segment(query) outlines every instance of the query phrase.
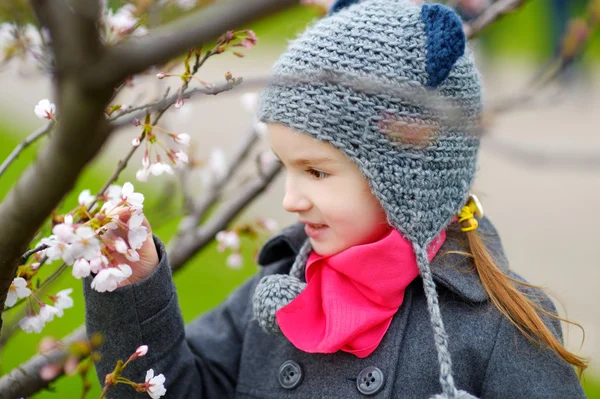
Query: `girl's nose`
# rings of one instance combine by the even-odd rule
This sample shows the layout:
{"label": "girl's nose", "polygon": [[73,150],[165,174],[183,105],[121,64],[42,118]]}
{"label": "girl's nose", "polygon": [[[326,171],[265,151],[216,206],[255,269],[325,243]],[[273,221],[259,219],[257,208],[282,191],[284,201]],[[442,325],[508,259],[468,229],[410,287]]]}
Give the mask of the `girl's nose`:
{"label": "girl's nose", "polygon": [[310,201],[301,191],[296,189],[288,182],[286,182],[286,188],[285,195],[283,201],[283,206],[286,211],[291,213],[295,213],[304,212],[310,209],[312,205]]}

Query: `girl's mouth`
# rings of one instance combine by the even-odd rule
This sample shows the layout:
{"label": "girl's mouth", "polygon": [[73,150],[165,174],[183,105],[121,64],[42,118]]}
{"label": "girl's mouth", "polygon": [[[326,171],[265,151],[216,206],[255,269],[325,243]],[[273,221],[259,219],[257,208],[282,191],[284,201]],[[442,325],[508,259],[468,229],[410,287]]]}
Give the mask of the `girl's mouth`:
{"label": "girl's mouth", "polygon": [[310,238],[314,239],[318,239],[322,237],[328,227],[327,225],[323,224],[305,224],[305,232]]}

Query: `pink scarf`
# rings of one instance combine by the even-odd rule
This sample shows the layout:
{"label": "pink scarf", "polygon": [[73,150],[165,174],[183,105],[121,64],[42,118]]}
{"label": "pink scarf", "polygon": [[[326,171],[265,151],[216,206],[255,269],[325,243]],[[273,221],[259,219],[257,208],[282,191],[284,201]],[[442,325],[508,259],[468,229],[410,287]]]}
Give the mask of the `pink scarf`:
{"label": "pink scarf", "polygon": [[[308,353],[333,353],[339,350],[351,353],[360,358],[366,357],[376,349],[389,327],[394,315],[402,304],[406,287],[418,276],[419,272],[412,244],[393,229],[377,242],[352,247],[337,254],[326,257],[321,256],[313,252],[308,258],[306,270],[307,287],[295,299],[276,313],[276,318],[282,332],[295,347]],[[428,248],[429,261],[433,258],[445,240],[446,234],[443,230]]]}

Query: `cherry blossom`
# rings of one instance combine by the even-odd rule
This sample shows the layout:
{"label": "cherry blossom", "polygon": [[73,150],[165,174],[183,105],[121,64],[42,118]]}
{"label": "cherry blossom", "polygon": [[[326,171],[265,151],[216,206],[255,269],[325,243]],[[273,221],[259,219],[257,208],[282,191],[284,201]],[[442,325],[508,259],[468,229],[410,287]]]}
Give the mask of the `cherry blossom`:
{"label": "cherry blossom", "polygon": [[235,269],[240,269],[243,264],[243,258],[241,254],[239,253],[232,253],[227,257],[226,262],[226,263],[230,268]]}
{"label": "cherry blossom", "polygon": [[68,288],[58,292],[55,296],[54,303],[54,307],[59,310],[58,317],[62,317],[64,309],[72,308],[74,303],[72,298],[69,296],[73,290],[72,288]]}
{"label": "cherry blossom", "polygon": [[159,161],[155,163],[150,166],[150,172],[154,175],[156,176],[161,175],[164,173],[172,174],[174,173],[171,167],[167,164],[163,163]]}
{"label": "cherry blossom", "polygon": [[166,389],[164,386],[165,378],[163,374],[159,374],[156,376],[154,376],[154,370],[150,368],[147,372],[145,380],[145,385],[147,392],[152,399],[158,399],[166,394]]}
{"label": "cherry blossom", "polygon": [[41,99],[38,103],[34,108],[34,112],[38,118],[43,119],[53,119],[56,111],[56,106],[47,99]]}
{"label": "cherry blossom", "polygon": [[33,333],[31,332],[40,333],[45,325],[45,320],[44,322],[38,314],[34,316],[27,316],[19,321],[19,325],[22,330],[27,333]]}
{"label": "cherry blossom", "polygon": [[125,201],[125,204],[130,207],[137,210],[141,210],[143,207],[144,195],[140,193],[134,192],[134,186],[130,182],[126,182],[123,186],[121,193],[122,200]]}
{"label": "cherry blossom", "polygon": [[18,299],[27,297],[31,294],[31,290],[27,286],[27,282],[24,278],[20,277],[16,277],[11,284],[8,291],[5,303],[6,307],[10,307],[14,306]]}
{"label": "cherry blossom", "polygon": [[203,169],[201,174],[201,178],[206,186],[222,180],[226,176],[227,170],[227,165],[225,155],[222,149],[218,148],[214,148],[211,153],[209,159],[207,163],[207,168]]}
{"label": "cherry blossom", "polygon": [[88,260],[92,260],[100,256],[100,242],[95,236],[95,234],[92,228],[88,226],[81,226],[75,231],[76,236],[72,243],[72,250],[76,257],[82,257]]}
{"label": "cherry blossom", "polygon": [[138,357],[142,357],[146,355],[148,351],[148,346],[146,345],[141,345],[136,349],[135,353],[137,356]]}
{"label": "cherry blossom", "polygon": [[63,314],[62,310],[59,309],[53,306],[46,304],[41,304],[41,305],[38,317],[45,323],[53,320],[55,316],[61,317]]}
{"label": "cherry blossom", "polygon": [[128,239],[130,247],[135,250],[141,248],[143,244],[147,237],[147,228],[141,224],[144,219],[143,215],[139,214],[134,214],[129,218],[128,231]]}
{"label": "cherry blossom", "polygon": [[102,269],[109,266],[109,262],[107,257],[103,256],[100,257],[95,259],[89,262],[89,265],[91,273],[95,273],[95,274],[99,273]]}
{"label": "cherry blossom", "polygon": [[218,247],[219,252],[223,252],[227,249],[230,249],[234,251],[238,250],[240,246],[240,240],[239,236],[236,232],[232,231],[221,231],[216,234],[216,239],[219,244]]}
{"label": "cherry blossom", "polygon": [[95,196],[91,194],[91,190],[87,189],[81,192],[78,197],[78,201],[79,205],[85,206],[87,209],[95,200]]}
{"label": "cherry blossom", "polygon": [[131,276],[132,272],[131,267],[126,264],[121,264],[116,267],[111,267],[100,270],[96,276],[93,280],[91,284],[91,288],[99,292],[111,292],[115,290],[121,282]]}
{"label": "cherry blossom", "polygon": [[[84,278],[90,275],[91,269],[90,262],[83,258],[76,260],[73,265],[72,274],[74,277],[79,279]],[[96,261],[96,259],[92,261],[92,262]]]}
{"label": "cherry blossom", "polygon": [[180,133],[182,134],[172,134],[171,137],[175,143],[185,146],[189,146],[191,138],[189,134],[185,133]]}
{"label": "cherry blossom", "polygon": [[270,232],[273,233],[277,231],[278,229],[278,223],[273,219],[270,218],[260,219],[259,223]]}

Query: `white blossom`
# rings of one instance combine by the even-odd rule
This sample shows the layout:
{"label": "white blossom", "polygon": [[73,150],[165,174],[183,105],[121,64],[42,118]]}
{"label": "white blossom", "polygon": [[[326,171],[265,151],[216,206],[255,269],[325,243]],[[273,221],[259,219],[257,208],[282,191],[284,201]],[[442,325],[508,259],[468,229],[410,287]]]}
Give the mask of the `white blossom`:
{"label": "white blossom", "polygon": [[144,196],[143,194],[134,192],[134,186],[130,182],[126,182],[123,186],[121,194],[123,201],[133,209],[138,210],[143,208]]}
{"label": "white blossom", "polygon": [[96,237],[92,228],[88,226],[80,226],[75,232],[76,236],[71,247],[73,252],[73,256],[77,258],[82,257],[89,261],[94,259],[100,256],[100,241]]}
{"label": "white blossom", "polygon": [[126,254],[125,255],[126,259],[130,261],[131,262],[138,262],[140,259],[140,257],[137,251],[133,249],[129,248],[131,249],[128,249]]}
{"label": "white blossom", "polygon": [[45,325],[45,322],[37,315],[35,316],[27,316],[19,321],[19,325],[24,332],[29,333],[33,333],[31,332],[40,333]]}
{"label": "white blossom", "polygon": [[234,231],[221,231],[217,233],[216,238],[217,242],[219,243],[218,248],[219,251],[222,252],[226,249],[230,249],[234,251],[238,250],[240,246],[240,239],[238,234]]}
{"label": "white blossom", "polygon": [[11,284],[8,291],[5,303],[6,307],[10,307],[14,306],[18,299],[27,297],[31,294],[31,290],[27,286],[27,282],[24,278],[20,277],[16,277]]}
{"label": "white blossom", "polygon": [[89,262],[90,271],[96,274],[100,272],[103,268],[108,266],[109,265],[109,261],[108,260],[105,256],[101,256]]}
{"label": "white blossom", "polygon": [[187,146],[190,144],[191,138],[189,134],[185,133],[181,133],[172,137],[174,142],[181,145],[186,146]]}
{"label": "white blossom", "polygon": [[142,225],[144,218],[143,214],[136,214],[131,215],[128,224],[128,239],[129,245],[132,249],[136,250],[142,247],[143,244],[147,238],[147,228]]}
{"label": "white blossom", "polygon": [[38,103],[34,108],[34,112],[38,118],[43,119],[53,119],[56,111],[56,106],[47,99],[41,99]]}
{"label": "white blossom", "polygon": [[40,309],[39,317],[44,323],[49,322],[53,320],[55,316],[61,317],[63,314],[62,310],[60,310],[53,306],[47,304],[43,304]]}
{"label": "white blossom", "polygon": [[174,160],[176,167],[182,167],[186,165],[189,161],[188,155],[185,152],[181,151],[175,151],[174,154]]}
{"label": "white blossom", "polygon": [[151,174],[149,169],[145,168],[141,168],[143,169],[139,169],[136,173],[136,179],[139,181],[144,182],[148,181],[148,179],[150,175]]}
{"label": "white blossom", "polygon": [[79,205],[83,205],[87,208],[94,202],[95,198],[95,196],[91,194],[91,190],[87,189],[81,192],[78,197],[78,201]]}
{"label": "white blossom", "polygon": [[72,274],[74,277],[80,279],[80,278],[84,278],[90,275],[91,268],[90,263],[86,259],[82,258],[77,260],[76,260],[73,265]]}
{"label": "white blossom", "polygon": [[125,254],[126,254],[129,248],[128,248],[127,244],[124,239],[119,237],[120,238],[115,239],[114,241],[114,245],[115,249],[118,253]]}
{"label": "white blossom", "polygon": [[132,272],[131,267],[125,264],[121,264],[116,267],[111,267],[100,270],[99,272],[93,280],[91,284],[91,288],[99,292],[111,292],[115,290],[121,282],[131,276]]}
{"label": "white blossom", "polygon": [[138,357],[142,357],[146,355],[148,351],[148,346],[146,345],[142,345],[138,347],[135,352]]}
{"label": "white blossom", "polygon": [[56,300],[54,303],[55,308],[60,311],[59,317],[62,317],[64,309],[72,308],[74,303],[72,298],[69,296],[73,290],[72,288],[68,288],[58,292],[55,296]]}
{"label": "white blossom", "polygon": [[156,176],[161,175],[164,173],[172,174],[174,173],[170,165],[160,162],[156,162],[150,166],[150,170],[152,174]]}
{"label": "white blossom", "polygon": [[278,224],[275,220],[270,218],[267,218],[262,220],[262,223],[265,228],[271,232],[276,232],[278,228]]}
{"label": "white blossom", "polygon": [[240,269],[243,264],[243,258],[241,254],[239,253],[232,253],[227,257],[226,262],[226,263],[230,268],[235,269]]}
{"label": "white blossom", "polygon": [[153,369],[148,369],[146,376],[145,381],[148,386],[147,391],[152,399],[158,399],[166,394],[166,389],[164,386],[165,378],[163,374],[159,374],[155,377]]}
{"label": "white blossom", "polygon": [[139,20],[134,16],[135,8],[132,4],[128,4],[118,9],[114,14],[112,10],[113,9],[109,9],[107,15],[105,16],[105,20],[111,30],[112,30],[119,35],[124,35],[132,31],[136,26]]}
{"label": "white blossom", "polygon": [[109,200],[116,200],[121,199],[122,186],[118,185],[114,184],[115,185],[110,185],[106,191],[106,196],[107,196]]}

